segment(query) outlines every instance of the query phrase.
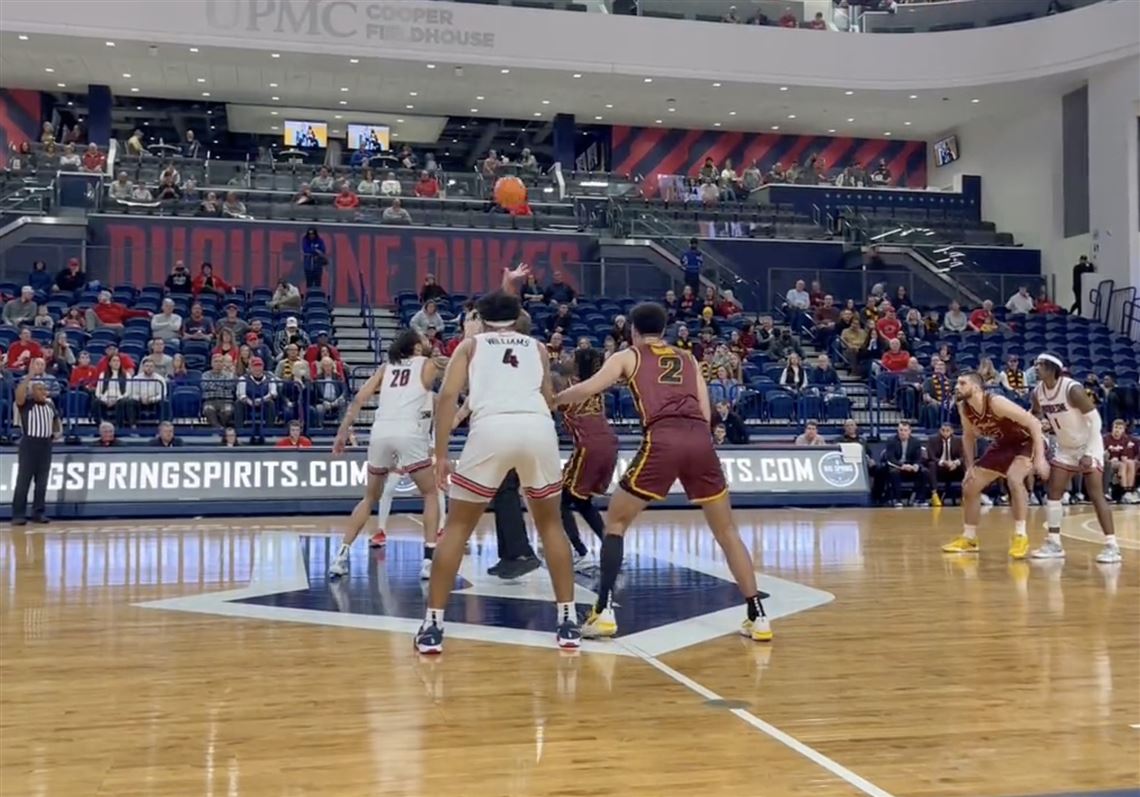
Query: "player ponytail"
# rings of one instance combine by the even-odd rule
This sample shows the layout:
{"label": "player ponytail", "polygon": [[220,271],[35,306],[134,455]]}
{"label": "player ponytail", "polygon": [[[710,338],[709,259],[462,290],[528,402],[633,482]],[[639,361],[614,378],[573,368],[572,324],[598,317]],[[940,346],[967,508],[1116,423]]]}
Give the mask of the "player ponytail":
{"label": "player ponytail", "polygon": [[406,359],[414,356],[416,345],[422,343],[421,337],[415,330],[409,329],[405,329],[397,335],[390,345],[388,351],[388,363],[399,363]]}

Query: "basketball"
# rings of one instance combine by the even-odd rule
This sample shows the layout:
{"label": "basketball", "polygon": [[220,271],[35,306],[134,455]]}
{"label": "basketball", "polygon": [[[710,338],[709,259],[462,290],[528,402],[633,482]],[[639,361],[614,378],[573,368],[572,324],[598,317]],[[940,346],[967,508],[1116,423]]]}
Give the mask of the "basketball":
{"label": "basketball", "polygon": [[505,176],[499,178],[494,185],[493,194],[496,203],[506,209],[510,210],[524,206],[527,201],[527,188],[520,178],[513,176]]}

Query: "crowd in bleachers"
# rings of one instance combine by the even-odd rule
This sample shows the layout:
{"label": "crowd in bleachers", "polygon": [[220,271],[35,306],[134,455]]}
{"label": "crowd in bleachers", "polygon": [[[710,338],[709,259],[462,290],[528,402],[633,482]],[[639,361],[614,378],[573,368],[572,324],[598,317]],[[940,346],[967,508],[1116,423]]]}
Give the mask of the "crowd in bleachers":
{"label": "crowd in bleachers", "polygon": [[304,293],[283,277],[274,288],[262,287],[246,291],[230,284],[206,262],[193,274],[178,260],[163,285],[102,287],[89,281],[76,258],[54,275],[41,263],[35,263],[25,285],[0,283],[0,436],[11,437],[13,384],[28,375],[45,378],[72,434],[88,423],[101,423],[101,438],[110,424],[111,440],[126,435],[148,435],[159,423],[170,422],[188,434],[218,434],[229,428],[249,433],[255,442],[285,431],[293,420],[307,430],[337,423],[350,395],[343,362],[336,346],[329,300],[320,287],[324,265],[310,239],[305,253],[307,285]]}

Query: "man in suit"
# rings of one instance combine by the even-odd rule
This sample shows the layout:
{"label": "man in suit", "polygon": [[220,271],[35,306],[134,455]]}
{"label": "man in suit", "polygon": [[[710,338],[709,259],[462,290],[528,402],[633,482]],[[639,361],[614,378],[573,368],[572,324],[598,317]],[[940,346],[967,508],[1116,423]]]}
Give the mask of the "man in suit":
{"label": "man in suit", "polygon": [[928,461],[928,475],[932,498],[932,503],[936,506],[940,506],[950,485],[962,483],[965,473],[963,458],[963,446],[961,438],[955,435],[952,426],[948,423],[943,423],[940,428],[938,434],[929,439],[926,446]]}
{"label": "man in suit", "polygon": [[920,442],[912,437],[912,430],[909,421],[900,421],[897,428],[897,435],[888,442],[883,453],[883,460],[888,476],[888,498],[894,506],[902,506],[901,498],[903,482],[913,483],[913,502],[918,505],[926,504],[924,496],[929,485],[927,471],[925,467],[926,453]]}

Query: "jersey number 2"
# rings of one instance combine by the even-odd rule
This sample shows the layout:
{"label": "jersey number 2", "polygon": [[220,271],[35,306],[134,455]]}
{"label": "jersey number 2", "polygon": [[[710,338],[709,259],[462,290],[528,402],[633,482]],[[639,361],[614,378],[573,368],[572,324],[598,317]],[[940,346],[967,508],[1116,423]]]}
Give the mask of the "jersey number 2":
{"label": "jersey number 2", "polygon": [[405,386],[409,383],[411,370],[406,368],[401,369],[393,369],[392,374],[392,379],[390,385],[392,388]]}
{"label": "jersey number 2", "polygon": [[519,368],[519,362],[517,358],[513,353],[513,348],[507,348],[504,352],[502,362],[514,368]]}
{"label": "jersey number 2", "polygon": [[675,355],[664,355],[659,357],[659,364],[661,371],[658,380],[660,384],[677,385],[682,384],[683,380],[683,364],[681,358]]}

